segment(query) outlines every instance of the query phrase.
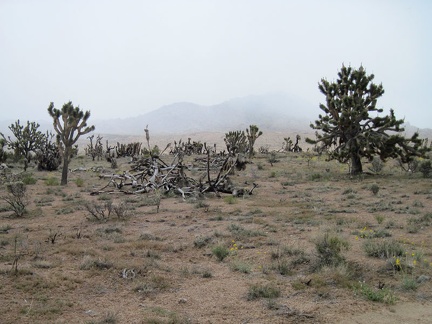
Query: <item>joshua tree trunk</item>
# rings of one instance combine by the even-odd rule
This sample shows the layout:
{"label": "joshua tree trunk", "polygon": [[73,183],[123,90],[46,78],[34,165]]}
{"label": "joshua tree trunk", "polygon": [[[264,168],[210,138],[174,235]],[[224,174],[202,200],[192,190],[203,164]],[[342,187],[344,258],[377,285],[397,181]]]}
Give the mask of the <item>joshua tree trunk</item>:
{"label": "joshua tree trunk", "polygon": [[26,171],[28,167],[29,161],[27,157],[25,157],[24,160],[24,171]]}
{"label": "joshua tree trunk", "polygon": [[70,152],[69,148],[65,148],[64,152],[62,174],[61,181],[61,185],[67,185],[68,177],[69,166],[70,158],[71,153]]}
{"label": "joshua tree trunk", "polygon": [[351,157],[351,174],[354,175],[362,173],[362,168],[361,157],[357,154],[353,153]]}

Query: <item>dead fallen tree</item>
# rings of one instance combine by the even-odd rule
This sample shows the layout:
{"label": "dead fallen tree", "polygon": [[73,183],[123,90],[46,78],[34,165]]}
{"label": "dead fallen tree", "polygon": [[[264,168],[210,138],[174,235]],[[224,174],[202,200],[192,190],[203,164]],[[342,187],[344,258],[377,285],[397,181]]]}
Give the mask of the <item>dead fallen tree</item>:
{"label": "dead fallen tree", "polygon": [[252,188],[248,189],[236,187],[228,176],[232,174],[234,169],[241,170],[245,169],[247,162],[241,155],[231,156],[216,159],[211,156],[209,149],[205,161],[200,159],[201,164],[205,162],[205,168],[200,168],[202,172],[196,179],[186,174],[191,168],[183,163],[183,152],[177,153],[169,165],[158,156],[143,157],[137,160],[131,162],[131,169],[120,174],[100,174],[99,177],[108,179],[108,183],[98,190],[92,192],[91,195],[97,195],[103,193],[113,193],[120,192],[126,194],[136,194],[152,192],[159,192],[166,193],[170,192],[180,195],[184,198],[209,192],[213,192],[217,194],[226,193],[237,196],[250,195],[252,194],[257,185],[253,184]]}

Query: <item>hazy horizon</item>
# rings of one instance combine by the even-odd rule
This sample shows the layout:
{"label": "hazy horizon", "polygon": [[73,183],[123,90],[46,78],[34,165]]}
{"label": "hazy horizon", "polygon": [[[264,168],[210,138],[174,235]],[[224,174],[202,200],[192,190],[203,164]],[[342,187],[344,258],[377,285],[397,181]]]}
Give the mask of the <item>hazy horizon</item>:
{"label": "hazy horizon", "polygon": [[429,89],[431,84],[432,22],[428,17],[432,10],[432,2],[416,0],[412,1],[341,1],[238,0],[200,1],[196,0],[174,1],[53,0],[23,1],[2,0],[0,4],[0,85],[2,93],[0,97],[1,120],[49,120],[47,109],[51,101],[58,108],[70,100],[84,110],[90,110],[94,120],[135,117],[177,102],[190,102],[206,106],[215,105],[235,98],[272,93],[284,92],[312,103],[316,108],[315,119],[320,112],[319,105],[324,99],[317,86],[322,77],[334,81],[343,63],[356,68],[363,65],[368,73],[376,75],[374,82],[383,84],[385,93],[377,104],[387,112],[393,107],[397,116],[420,128],[432,128],[432,93]]}

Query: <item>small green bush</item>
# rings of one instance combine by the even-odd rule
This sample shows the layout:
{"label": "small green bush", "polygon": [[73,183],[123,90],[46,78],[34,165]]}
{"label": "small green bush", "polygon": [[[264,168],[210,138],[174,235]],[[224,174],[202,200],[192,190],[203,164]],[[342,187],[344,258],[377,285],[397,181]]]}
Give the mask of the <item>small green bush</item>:
{"label": "small green bush", "polygon": [[345,189],[342,193],[342,195],[354,194],[357,192],[351,188],[347,188],[349,189]]}
{"label": "small green bush", "polygon": [[363,244],[363,248],[367,255],[367,256],[379,258],[389,258],[394,257],[401,256],[405,254],[405,249],[401,245],[401,244],[393,240],[384,240],[376,242],[368,238]]}
{"label": "small green bush", "polygon": [[226,247],[222,245],[217,245],[212,248],[212,252],[220,262],[224,260],[229,254],[229,249]]}
{"label": "small green bush", "polygon": [[231,270],[247,274],[251,272],[252,268],[252,267],[250,264],[240,260],[234,260],[230,265]]}
{"label": "small green bush", "polygon": [[420,163],[419,170],[422,174],[424,178],[428,178],[431,176],[432,170],[432,164],[431,160],[425,160]]}
{"label": "small green bush", "polygon": [[233,204],[237,203],[237,199],[234,196],[230,195],[231,196],[226,196],[224,199],[224,201],[228,204]]}
{"label": "small green bush", "polygon": [[327,233],[325,235],[317,239],[315,243],[316,250],[318,254],[318,267],[320,268],[324,266],[336,266],[340,264],[344,261],[344,257],[340,254],[344,250],[348,250],[349,246],[348,242],[336,236],[332,236]]}
{"label": "small green bush", "polygon": [[311,175],[311,179],[312,181],[319,180],[322,178],[322,175],[318,173],[314,173]]}
{"label": "small green bush", "polygon": [[268,158],[268,162],[272,165],[274,163],[280,162],[279,161],[279,159],[278,161],[277,156],[275,152],[271,152]]}
{"label": "small green bush", "polygon": [[110,269],[113,265],[113,263],[109,261],[102,259],[97,259],[92,257],[88,255],[85,255],[80,265],[80,269],[83,270],[97,269],[100,270]]}
{"label": "small green bush", "polygon": [[418,289],[419,285],[415,278],[414,278],[410,276],[404,276],[401,287],[402,289],[407,291],[411,290],[414,291]]}
{"label": "small green bush", "polygon": [[76,178],[75,181],[76,186],[79,187],[83,187],[84,185],[84,180],[81,178]]}
{"label": "small green bush", "polygon": [[281,292],[279,288],[272,285],[265,285],[258,284],[250,286],[247,297],[248,300],[255,300],[259,298],[275,298],[279,297]]}
{"label": "small green bush", "polygon": [[376,302],[379,302],[387,304],[394,304],[396,301],[396,297],[392,291],[386,288],[380,289],[373,288],[368,285],[364,283],[361,283],[359,287],[357,289],[358,292],[362,295],[368,300]]}
{"label": "small green bush", "polygon": [[256,230],[248,229],[240,225],[232,223],[228,226],[228,230],[234,235],[236,239],[239,239],[243,237],[249,237],[266,236],[266,233],[262,231],[258,230]]}
{"label": "small green bush", "polygon": [[209,244],[211,242],[212,238],[208,236],[199,236],[195,238],[194,242],[194,246],[197,248],[202,248]]}
{"label": "small green bush", "polygon": [[382,224],[385,218],[384,216],[380,215],[375,215],[375,219],[377,220],[378,224]]}
{"label": "small green bush", "polygon": [[48,186],[58,186],[59,184],[59,180],[57,178],[53,177],[49,177],[45,180],[45,184]]}
{"label": "small green bush", "polygon": [[379,191],[380,188],[379,187],[377,184],[372,184],[370,188],[371,192],[375,195],[377,195]]}
{"label": "small green bush", "polygon": [[26,185],[31,185],[36,184],[37,181],[38,180],[33,177],[33,174],[29,173],[25,173],[22,177],[21,181]]}

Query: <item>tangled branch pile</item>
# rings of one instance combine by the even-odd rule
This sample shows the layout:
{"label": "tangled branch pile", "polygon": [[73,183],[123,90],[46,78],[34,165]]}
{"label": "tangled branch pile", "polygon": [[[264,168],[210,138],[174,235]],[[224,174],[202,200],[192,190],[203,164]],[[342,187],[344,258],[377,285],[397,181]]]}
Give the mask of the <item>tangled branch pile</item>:
{"label": "tangled branch pile", "polygon": [[229,177],[233,172],[234,168],[238,170],[244,170],[247,163],[246,159],[242,155],[228,156],[222,160],[220,157],[212,159],[209,151],[207,151],[207,159],[198,160],[201,166],[197,169],[203,171],[197,179],[188,176],[185,172],[193,170],[193,166],[186,166],[183,162],[183,153],[176,154],[171,164],[167,164],[158,156],[144,157],[138,160],[130,162],[132,165],[129,171],[126,171],[121,174],[101,174],[100,177],[109,179],[108,183],[102,188],[90,194],[95,195],[102,193],[118,191],[127,194],[132,194],[145,193],[155,191],[161,191],[165,193],[171,192],[184,197],[192,195],[201,194],[206,192],[225,193],[229,193],[237,196],[241,196],[247,194],[252,194],[256,184],[250,189],[239,188],[233,185]]}

